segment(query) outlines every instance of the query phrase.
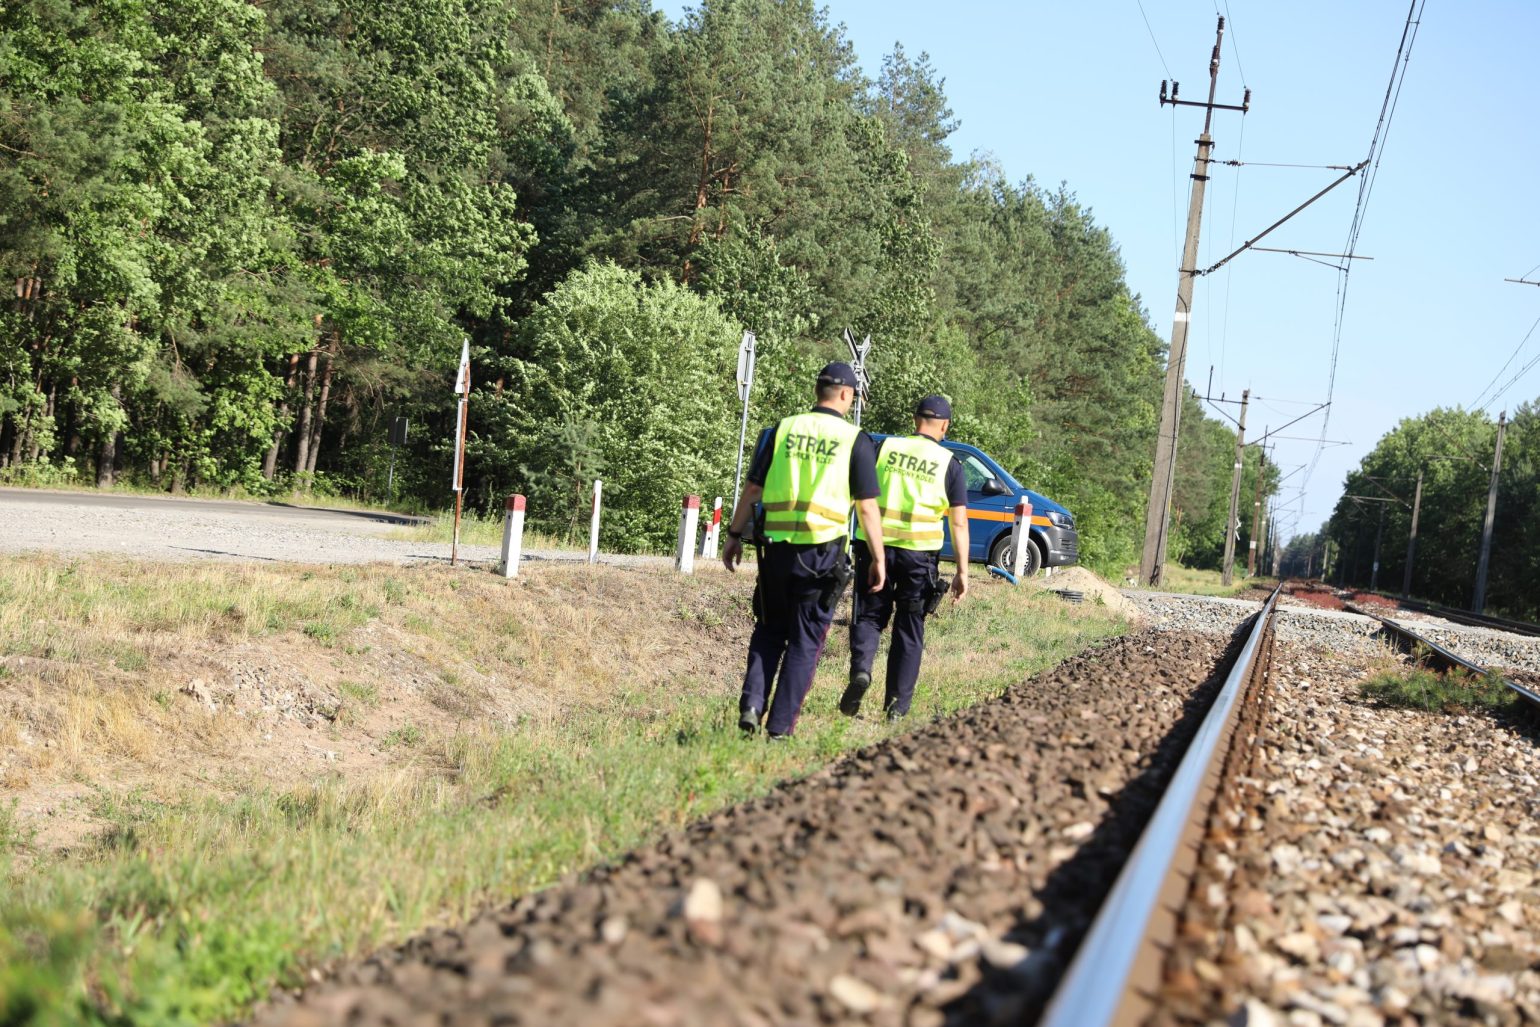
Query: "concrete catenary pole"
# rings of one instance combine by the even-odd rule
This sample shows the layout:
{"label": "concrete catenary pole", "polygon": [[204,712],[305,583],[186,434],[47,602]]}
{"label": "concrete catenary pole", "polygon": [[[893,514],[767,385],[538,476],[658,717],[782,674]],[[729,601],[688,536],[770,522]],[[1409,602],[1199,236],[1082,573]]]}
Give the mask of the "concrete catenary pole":
{"label": "concrete catenary pole", "polygon": [[1378,591],[1378,576],[1381,563],[1381,545],[1383,537],[1386,503],[1380,503],[1379,508],[1379,513],[1373,558],[1371,570],[1370,592]]}
{"label": "concrete catenary pole", "polygon": [[1210,131],[1214,108],[1245,110],[1247,106],[1215,105],[1215,99],[1225,19],[1219,17],[1209,69],[1210,81],[1207,103],[1180,101],[1174,88],[1168,100],[1164,83],[1161,92],[1161,104],[1200,106],[1205,110],[1204,128],[1198,140],[1191,187],[1186,236],[1179,274],[1179,287],[1173,322],[1152,482],[1147,506],[1146,531],[1140,566],[1140,581],[1151,586],[1159,586],[1165,560],[1183,396],[1184,373],[1203,204],[1213,143]]}
{"label": "concrete catenary pole", "polygon": [[[1248,548],[1247,577],[1250,578],[1256,574],[1259,545],[1262,505],[1262,491],[1267,463],[1265,446],[1259,449],[1259,463],[1256,482],[1253,519]],[[1263,440],[1268,436],[1265,428]]]}
{"label": "concrete catenary pole", "polygon": [[1420,512],[1420,504],[1424,472],[1419,469],[1416,481],[1405,567],[1404,571],[1402,593],[1403,597],[1410,597],[1413,570]]}
{"label": "concrete catenary pole", "polygon": [[1249,398],[1249,389],[1243,391],[1235,448],[1234,463],[1223,559],[1222,582],[1227,586],[1233,583],[1235,548],[1239,532],[1238,506],[1244,460],[1245,428]]}
{"label": "concrete catenary pole", "polygon": [[1506,411],[1500,414],[1497,430],[1495,452],[1490,481],[1472,608],[1473,612],[1480,613],[1484,611],[1491,546],[1506,420]]}

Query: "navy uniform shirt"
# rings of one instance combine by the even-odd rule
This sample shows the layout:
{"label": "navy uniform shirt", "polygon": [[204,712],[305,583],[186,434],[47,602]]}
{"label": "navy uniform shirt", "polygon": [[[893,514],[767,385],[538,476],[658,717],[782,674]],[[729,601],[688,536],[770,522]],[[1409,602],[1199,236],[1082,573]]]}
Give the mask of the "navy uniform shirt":
{"label": "navy uniform shirt", "polygon": [[[967,506],[967,496],[966,475],[962,464],[956,454],[952,454],[946,473],[944,484],[949,507],[962,506]],[[877,450],[880,456],[881,444],[878,444]]]}
{"label": "navy uniform shirt", "polygon": [[[875,499],[879,494],[876,472],[876,446],[868,435],[863,431],[858,433],[851,455],[849,485],[854,500]],[[775,453],[774,438],[778,426],[771,426],[760,433],[747,475],[747,482],[763,487]],[[813,412],[842,417],[837,411],[820,405],[813,407]]]}

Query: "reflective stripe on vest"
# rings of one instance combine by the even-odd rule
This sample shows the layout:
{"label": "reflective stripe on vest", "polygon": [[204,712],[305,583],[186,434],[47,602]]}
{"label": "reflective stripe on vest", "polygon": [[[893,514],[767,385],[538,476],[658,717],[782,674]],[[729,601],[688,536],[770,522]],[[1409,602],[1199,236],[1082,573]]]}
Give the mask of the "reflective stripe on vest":
{"label": "reflective stripe on vest", "polygon": [[773,541],[809,544],[825,543],[846,533],[852,500],[849,482],[851,454],[860,430],[839,417],[817,412],[796,415],[783,419],[776,428],[773,451],[763,491],[766,537]]}
{"label": "reflective stripe on vest", "polygon": [[[932,551],[941,549],[944,541],[943,520],[949,508],[945,482],[953,454],[926,436],[889,437],[883,441],[876,463],[884,545],[907,550]],[[858,528],[857,537],[863,537]]]}

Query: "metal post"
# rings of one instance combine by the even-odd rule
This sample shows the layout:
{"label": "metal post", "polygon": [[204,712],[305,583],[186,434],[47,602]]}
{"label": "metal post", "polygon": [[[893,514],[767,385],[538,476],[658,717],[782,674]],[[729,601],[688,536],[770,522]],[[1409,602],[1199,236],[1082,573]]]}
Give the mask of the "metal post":
{"label": "metal post", "polygon": [[737,465],[735,473],[735,479],[733,509],[736,510],[738,499],[741,492],[741,485],[743,466],[743,457],[749,409],[746,397],[742,405],[742,417],[740,429],[740,441],[738,449]]}
{"label": "metal post", "polygon": [[1479,614],[1484,611],[1492,537],[1506,419],[1506,411],[1500,414],[1497,430],[1496,443],[1478,565],[1472,611]]}
{"label": "metal post", "polygon": [[1245,427],[1249,398],[1249,389],[1243,391],[1236,440],[1228,518],[1226,524],[1226,532],[1222,570],[1222,583],[1227,586],[1232,585],[1235,550],[1239,532],[1238,507],[1244,459]]}
{"label": "metal post", "polygon": [[[1190,195],[1186,237],[1179,274],[1179,288],[1173,323],[1152,483],[1147,507],[1145,540],[1141,557],[1140,581],[1151,586],[1159,586],[1165,562],[1182,403],[1187,341],[1203,205],[1213,139],[1210,133],[1225,20],[1219,17],[1210,64],[1210,84],[1203,131],[1198,138]],[[1167,102],[1163,84],[1161,102]],[[1180,103],[1173,93],[1170,102]]]}
{"label": "metal post", "polygon": [[409,423],[407,417],[396,417],[392,423],[389,436],[389,442],[391,449],[391,457],[388,474],[387,491],[389,499],[393,501],[395,496],[393,487],[394,467],[399,448],[405,445],[407,441]]}
{"label": "metal post", "polygon": [[1386,504],[1382,503],[1379,507],[1379,514],[1373,559],[1371,569],[1370,592],[1378,591],[1378,575],[1380,567],[1381,547],[1385,516]]}
{"label": "metal post", "polygon": [[456,566],[463,498],[463,474],[468,412],[468,399],[470,388],[469,340],[466,336],[462,341],[462,351],[455,389],[459,397],[457,416],[453,475],[453,489],[455,493],[455,506],[451,553],[451,567]]}
{"label": "metal post", "polygon": [[1420,511],[1420,503],[1423,481],[1423,470],[1419,469],[1416,482],[1411,522],[1403,580],[1402,595],[1409,598],[1411,587]]}

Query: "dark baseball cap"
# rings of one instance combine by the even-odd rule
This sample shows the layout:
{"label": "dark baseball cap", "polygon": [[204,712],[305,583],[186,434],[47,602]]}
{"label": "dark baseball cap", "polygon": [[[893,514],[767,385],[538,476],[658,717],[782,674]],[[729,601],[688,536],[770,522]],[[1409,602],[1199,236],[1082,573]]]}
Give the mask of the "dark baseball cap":
{"label": "dark baseball cap", "polygon": [[938,395],[930,395],[923,398],[917,405],[915,409],[915,416],[920,417],[943,420],[950,420],[952,416],[952,410],[949,402],[945,397]]}
{"label": "dark baseball cap", "polygon": [[853,388],[858,387],[858,382],[854,371],[850,364],[843,362],[831,362],[823,367],[818,376],[816,384],[820,386],[847,386]]}

